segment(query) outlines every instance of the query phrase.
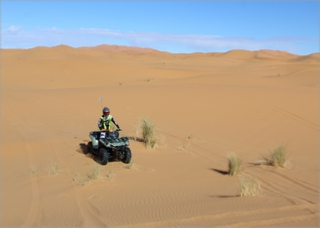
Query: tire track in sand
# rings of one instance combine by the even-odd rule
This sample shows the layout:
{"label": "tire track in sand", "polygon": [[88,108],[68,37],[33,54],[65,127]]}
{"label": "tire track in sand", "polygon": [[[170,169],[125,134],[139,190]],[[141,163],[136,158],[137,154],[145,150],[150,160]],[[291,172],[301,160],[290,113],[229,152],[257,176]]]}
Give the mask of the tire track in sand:
{"label": "tire track in sand", "polygon": [[309,120],[291,112],[277,106],[263,100],[256,97],[253,98],[253,97],[246,94],[249,97],[256,100],[261,104],[266,107],[268,107],[281,114],[289,118],[306,126],[314,130],[319,131],[319,125],[310,121]]}
{"label": "tire track in sand", "polygon": [[[276,175],[275,173],[271,172],[269,173],[274,176],[273,177],[267,176],[265,174],[263,179],[259,178],[259,180],[263,185],[263,189],[267,190],[277,195],[286,199],[293,204],[302,203],[300,202],[306,203],[311,205],[315,204],[315,202],[297,195],[295,195],[300,193],[298,192],[303,192],[305,196],[306,195],[318,199],[318,191],[315,189],[306,186],[300,183],[299,181],[293,180],[290,178],[281,176],[282,175]],[[281,180],[278,179],[275,184],[275,178],[279,178],[279,176]],[[296,202],[298,198],[299,202]]]}
{"label": "tire track in sand", "polygon": [[284,225],[291,222],[300,221],[317,220],[319,216],[318,209],[318,204],[313,205],[300,205],[286,206],[277,208],[259,209],[235,212],[218,213],[194,216],[184,218],[176,219],[171,219],[159,221],[142,223],[137,223],[128,225],[118,226],[122,228],[129,227],[155,227],[184,226],[197,226],[201,225],[206,226],[226,226],[224,225],[233,226],[238,226],[247,227],[252,226],[275,225]]}
{"label": "tire track in sand", "polygon": [[[31,181],[32,195],[32,199],[31,206],[30,206],[27,218],[24,224],[24,226],[30,227],[34,226],[36,222],[40,220],[41,212],[42,212],[41,207],[40,194],[39,185],[36,177],[32,174],[30,174]],[[32,161],[34,161],[34,157],[31,155],[32,153],[30,149],[26,144],[25,147],[29,163],[29,165],[31,160]],[[31,162],[33,164],[35,163]]]}
{"label": "tire track in sand", "polygon": [[[77,186],[77,185],[74,181],[70,183],[71,187],[71,191],[75,194],[71,194],[75,197],[75,201],[81,216],[82,220],[82,226],[87,227],[95,226],[100,227],[107,227],[106,223],[103,218],[103,217],[98,215],[100,214],[92,210],[92,208],[85,198],[81,197],[81,187]],[[57,150],[57,145],[54,143],[50,142],[52,148],[57,158],[62,161],[64,160],[59,154],[60,149],[58,148]],[[63,169],[65,169],[67,174],[70,178],[70,179],[74,176],[71,171],[69,166],[68,166]],[[68,160],[63,163],[68,164]]]}
{"label": "tire track in sand", "polygon": [[[70,190],[74,192],[73,197],[75,197],[76,204],[80,213],[81,220],[77,222],[77,224],[82,223],[83,226],[93,226],[106,227],[106,223],[93,212],[90,208],[85,199],[82,199],[81,195],[77,186],[73,183],[72,181],[70,185],[71,189]],[[41,192],[39,184],[35,175],[31,175],[32,181],[31,180],[32,196],[32,202],[28,214],[26,221],[24,224],[26,226],[31,227],[39,223],[43,222],[45,217],[44,213],[44,209],[41,205]],[[32,121],[37,125],[29,129],[32,135],[46,135],[46,128],[44,123],[40,122]],[[48,139],[44,139],[53,152],[58,161],[66,161],[60,155],[59,151],[61,151],[56,144]],[[25,146],[28,159],[29,165],[34,165],[36,161],[33,151],[31,146],[25,143]],[[69,166],[64,167],[66,175],[72,178],[72,173]],[[30,120],[34,117],[27,112],[25,114],[27,120]],[[20,121],[19,123],[20,118],[15,118],[15,122],[17,125],[24,124]],[[21,138],[25,139],[24,135],[21,134]],[[63,208],[61,208],[61,213],[67,213],[63,212]],[[67,160],[66,162],[61,163],[68,164]]]}

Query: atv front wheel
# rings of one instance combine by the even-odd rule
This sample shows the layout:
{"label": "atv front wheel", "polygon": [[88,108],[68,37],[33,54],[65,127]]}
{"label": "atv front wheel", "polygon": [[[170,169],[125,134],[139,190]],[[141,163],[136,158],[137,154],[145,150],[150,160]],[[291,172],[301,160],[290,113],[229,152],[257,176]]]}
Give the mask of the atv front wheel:
{"label": "atv front wheel", "polygon": [[122,161],[123,163],[128,164],[130,163],[132,156],[132,154],[130,148],[126,147],[124,150],[124,157]]}
{"label": "atv front wheel", "polygon": [[108,151],[104,148],[100,148],[98,158],[99,156],[99,160],[101,164],[102,165],[106,165],[108,162],[109,156]]}

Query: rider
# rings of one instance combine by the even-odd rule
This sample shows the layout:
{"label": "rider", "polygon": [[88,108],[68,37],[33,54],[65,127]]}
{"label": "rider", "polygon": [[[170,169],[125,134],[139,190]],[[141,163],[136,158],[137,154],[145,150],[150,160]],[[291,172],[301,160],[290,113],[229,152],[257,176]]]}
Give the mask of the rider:
{"label": "rider", "polygon": [[116,130],[121,130],[121,129],[118,124],[110,114],[110,109],[108,107],[104,107],[102,111],[103,115],[99,118],[98,123],[98,127],[101,131],[105,131],[112,132],[112,130],[110,126],[110,122],[114,122],[113,123],[118,129]]}

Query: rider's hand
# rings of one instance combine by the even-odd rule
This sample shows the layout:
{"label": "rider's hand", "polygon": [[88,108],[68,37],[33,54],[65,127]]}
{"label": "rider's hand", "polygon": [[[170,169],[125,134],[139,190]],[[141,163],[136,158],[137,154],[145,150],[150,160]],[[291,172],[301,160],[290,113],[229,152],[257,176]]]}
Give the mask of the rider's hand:
{"label": "rider's hand", "polygon": [[117,131],[121,131],[123,129],[119,128],[118,127]]}

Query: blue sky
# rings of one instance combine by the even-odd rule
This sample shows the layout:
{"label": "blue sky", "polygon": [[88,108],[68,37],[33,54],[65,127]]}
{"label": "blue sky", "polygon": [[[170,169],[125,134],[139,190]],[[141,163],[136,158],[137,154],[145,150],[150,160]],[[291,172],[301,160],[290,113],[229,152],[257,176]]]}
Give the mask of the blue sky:
{"label": "blue sky", "polygon": [[268,49],[281,50],[303,55],[319,52],[319,1],[232,1],[142,1],[44,1],[11,1],[1,0],[1,48],[30,48],[38,46],[46,46],[50,47],[62,44],[68,45],[73,47],[92,46],[103,44],[111,44],[154,48],[160,50],[175,53],[208,52],[222,52],[237,49],[253,50]]}

